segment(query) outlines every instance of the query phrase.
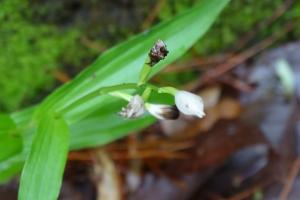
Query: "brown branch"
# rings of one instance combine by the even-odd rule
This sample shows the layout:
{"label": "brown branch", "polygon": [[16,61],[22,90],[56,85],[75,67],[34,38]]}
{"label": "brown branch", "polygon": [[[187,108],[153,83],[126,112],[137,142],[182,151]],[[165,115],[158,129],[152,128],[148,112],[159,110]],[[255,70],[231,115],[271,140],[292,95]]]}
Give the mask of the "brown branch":
{"label": "brown branch", "polygon": [[279,200],[287,200],[288,198],[288,196],[291,190],[298,173],[299,173],[300,165],[300,158],[297,158],[292,165],[291,170],[286,181],[282,190],[279,197]]}
{"label": "brown branch", "polygon": [[271,45],[283,35],[287,33],[293,29],[294,28],[294,24],[290,22],[285,25],[281,33],[279,34],[275,34],[266,39],[259,43],[253,46],[241,53],[233,56],[229,58],[227,62],[216,67],[206,72],[198,82],[198,86],[201,85],[205,84],[211,81],[212,80],[217,78],[226,73],[247,60],[257,54]]}
{"label": "brown branch", "polygon": [[204,69],[210,66],[213,66],[218,65],[222,63],[232,56],[234,54],[216,54],[218,55],[214,55],[207,57],[194,58],[191,60],[179,63],[169,65],[169,67],[165,68],[163,71],[163,73],[176,73],[189,70],[199,70],[200,67]]}
{"label": "brown branch", "polygon": [[239,91],[244,92],[251,92],[253,89],[254,88],[245,82],[237,78],[236,78],[229,76],[223,76],[225,77],[221,78],[220,82],[228,85],[234,88]]}

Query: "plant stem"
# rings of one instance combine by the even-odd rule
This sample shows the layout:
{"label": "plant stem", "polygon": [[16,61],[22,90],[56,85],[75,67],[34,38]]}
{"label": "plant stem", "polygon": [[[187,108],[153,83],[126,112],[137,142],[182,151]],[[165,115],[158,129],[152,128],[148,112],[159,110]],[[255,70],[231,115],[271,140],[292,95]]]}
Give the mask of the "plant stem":
{"label": "plant stem", "polygon": [[152,87],[148,86],[146,86],[146,88],[142,94],[142,97],[145,102],[149,99],[150,96],[152,91]]}
{"label": "plant stem", "polygon": [[149,57],[148,57],[145,62],[141,71],[140,74],[138,85],[142,85],[146,83],[149,77],[151,70],[152,67],[149,65],[150,61]]}
{"label": "plant stem", "polygon": [[149,87],[153,90],[157,91],[159,93],[165,93],[170,94],[174,96],[177,91],[177,89],[173,87],[158,87],[154,85],[150,84],[146,84],[147,86],[148,87]]}
{"label": "plant stem", "polygon": [[174,96],[178,90],[176,88],[172,87],[162,87],[158,89],[158,93],[166,93],[170,94]]}
{"label": "plant stem", "polygon": [[129,102],[131,100],[132,96],[132,95],[122,92],[118,91],[114,91],[116,92],[112,92],[108,93],[109,95],[123,99]]}

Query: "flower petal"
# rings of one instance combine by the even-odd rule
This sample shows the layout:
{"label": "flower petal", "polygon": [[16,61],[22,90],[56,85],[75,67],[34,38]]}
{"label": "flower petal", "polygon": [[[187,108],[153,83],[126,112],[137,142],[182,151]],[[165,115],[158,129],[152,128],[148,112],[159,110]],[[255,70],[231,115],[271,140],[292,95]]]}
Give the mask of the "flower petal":
{"label": "flower petal", "polygon": [[139,117],[144,114],[145,111],[144,106],[144,102],[142,98],[138,95],[136,95],[132,97],[130,101],[127,105],[127,106],[122,108],[121,112],[119,112],[120,115],[126,118],[128,118],[130,119]]}
{"label": "flower petal", "polygon": [[178,109],[184,114],[189,115],[193,115],[198,117],[201,118],[206,115],[205,114],[204,111],[204,107],[203,102],[201,97],[192,93],[185,91],[177,91],[175,95],[175,102]]}

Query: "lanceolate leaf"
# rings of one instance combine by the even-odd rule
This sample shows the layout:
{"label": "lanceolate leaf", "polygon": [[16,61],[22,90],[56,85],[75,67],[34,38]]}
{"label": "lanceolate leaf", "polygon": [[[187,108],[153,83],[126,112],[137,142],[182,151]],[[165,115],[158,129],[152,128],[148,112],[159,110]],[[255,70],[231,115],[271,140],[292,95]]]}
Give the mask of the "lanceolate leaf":
{"label": "lanceolate leaf", "polygon": [[26,157],[22,154],[18,154],[18,155],[11,157],[0,163],[0,183],[4,183],[10,180],[11,178],[12,177],[19,173],[22,169],[24,164],[24,157]]}
{"label": "lanceolate leaf", "polygon": [[[93,147],[106,144],[120,138],[124,136],[129,132],[138,129],[140,129],[154,122],[156,120],[152,117],[145,117],[132,120],[119,120],[120,117],[114,113],[106,116],[103,116],[86,119],[82,121],[71,126],[70,130],[72,133],[70,144],[71,149],[80,149],[89,147]],[[90,125],[93,124],[93,126]]]}
{"label": "lanceolate leaf", "polygon": [[10,117],[9,115],[4,114],[0,113],[0,134],[4,132],[11,131],[9,130],[13,130],[17,127],[16,126],[14,122]]}
{"label": "lanceolate leaf", "polygon": [[22,139],[20,134],[14,122],[10,117],[9,115],[1,114],[0,115],[0,162],[11,157],[16,154],[20,153],[22,150]]}
{"label": "lanceolate leaf", "polygon": [[46,115],[39,123],[30,151],[29,155],[25,163],[20,182],[19,197],[20,200],[53,200],[57,199],[60,189],[64,169],[67,157],[67,153],[69,148],[69,131],[68,126],[62,118],[58,118],[58,119],[51,115]]}

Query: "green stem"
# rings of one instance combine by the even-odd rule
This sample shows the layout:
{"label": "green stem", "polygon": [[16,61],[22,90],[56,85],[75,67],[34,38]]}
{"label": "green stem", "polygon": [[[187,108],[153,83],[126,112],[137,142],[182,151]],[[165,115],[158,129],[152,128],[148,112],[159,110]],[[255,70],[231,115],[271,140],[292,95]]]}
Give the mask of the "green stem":
{"label": "green stem", "polygon": [[146,86],[146,89],[143,91],[142,96],[143,100],[146,102],[149,98],[151,94],[152,90],[152,88],[150,86]]}
{"label": "green stem", "polygon": [[146,84],[147,86],[148,87],[149,87],[153,90],[157,91],[159,93],[165,93],[170,94],[174,96],[178,90],[176,88],[172,87],[158,87],[154,85],[150,84]]}
{"label": "green stem", "polygon": [[166,93],[170,94],[174,96],[178,90],[176,88],[172,87],[162,87],[158,89],[158,93]]}
{"label": "green stem", "polygon": [[132,95],[122,92],[116,91],[114,92],[107,93],[109,94],[109,95],[123,99],[129,102],[131,100],[132,96]]}
{"label": "green stem", "polygon": [[88,101],[95,98],[96,97],[101,95],[108,94],[115,96],[116,92],[115,91],[130,89],[137,89],[137,84],[135,83],[124,83],[122,84],[113,86],[105,87],[101,88],[90,93],[77,100],[69,105],[58,111],[59,114],[64,114],[75,108]]}
{"label": "green stem", "polygon": [[148,64],[150,62],[149,57],[145,60],[147,61],[145,62],[141,71],[140,74],[138,85],[142,85],[147,82],[147,81],[149,78],[151,71],[152,67]]}

